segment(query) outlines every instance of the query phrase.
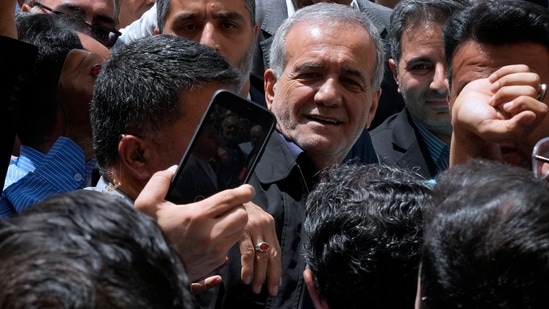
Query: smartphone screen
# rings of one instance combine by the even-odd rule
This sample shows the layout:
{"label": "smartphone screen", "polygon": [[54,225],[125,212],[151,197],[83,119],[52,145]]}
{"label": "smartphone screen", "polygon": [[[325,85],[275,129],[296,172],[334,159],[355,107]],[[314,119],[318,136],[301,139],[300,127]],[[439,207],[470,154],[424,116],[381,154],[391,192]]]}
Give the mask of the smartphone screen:
{"label": "smartphone screen", "polygon": [[166,199],[177,204],[182,204],[196,202],[220,191],[236,187],[247,182],[264,149],[265,145],[275,126],[275,119],[270,111],[248,100],[226,90],[219,90],[214,95],[184,155],[172,180]]}

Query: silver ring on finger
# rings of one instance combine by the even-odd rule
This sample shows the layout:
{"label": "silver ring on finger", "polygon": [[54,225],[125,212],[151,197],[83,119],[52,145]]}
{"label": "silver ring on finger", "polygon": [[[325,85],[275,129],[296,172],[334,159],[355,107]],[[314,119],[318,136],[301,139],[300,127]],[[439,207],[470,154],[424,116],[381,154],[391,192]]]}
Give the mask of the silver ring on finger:
{"label": "silver ring on finger", "polygon": [[547,84],[543,83],[542,82],[539,86],[539,91],[538,89],[537,97],[538,101],[539,101],[543,102],[545,98],[547,91]]}
{"label": "silver ring on finger", "polygon": [[254,248],[256,252],[268,252],[270,247],[270,245],[266,242],[260,242],[256,244]]}

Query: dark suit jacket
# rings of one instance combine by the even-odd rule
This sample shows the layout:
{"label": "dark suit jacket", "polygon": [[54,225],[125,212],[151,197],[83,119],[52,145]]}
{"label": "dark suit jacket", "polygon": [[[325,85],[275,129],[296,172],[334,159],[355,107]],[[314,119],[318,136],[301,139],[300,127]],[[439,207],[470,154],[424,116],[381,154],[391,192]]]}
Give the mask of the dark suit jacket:
{"label": "dark suit jacket", "polygon": [[281,136],[275,131],[271,136],[249,182],[255,189],[255,195],[252,201],[274,216],[277,234],[281,247],[282,271],[282,284],[276,297],[269,297],[264,288],[260,294],[254,294],[249,286],[244,284],[240,277],[241,266],[239,249],[235,245],[229,252],[229,264],[220,270],[224,280],[220,286],[216,305],[210,303],[216,299],[210,296],[203,308],[239,308],[243,309],[262,308],[283,309],[312,308],[302,274],[305,268],[301,240],[304,236],[302,226],[304,218],[306,197],[313,185],[313,172],[312,162],[302,153],[296,160]]}
{"label": "dark suit jacket", "polygon": [[263,77],[257,75],[251,72],[250,77],[250,99],[257,104],[265,108],[267,108],[266,103],[264,89]]}
{"label": "dark suit jacket", "polygon": [[372,141],[381,163],[393,166],[398,166],[413,169],[422,175],[427,179],[433,178],[438,172],[437,168],[430,155],[426,145],[421,135],[414,124],[406,107],[404,110],[397,114],[390,117],[383,123],[371,132]]}
{"label": "dark suit jacket", "polygon": [[19,41],[8,37],[0,36],[0,45],[2,48],[4,57],[3,70],[4,81],[0,85],[0,92],[1,96],[0,101],[0,193],[2,190],[13,147],[16,133],[16,126],[19,115],[19,110],[20,98],[24,90],[25,81],[32,68],[38,50],[36,46]]}

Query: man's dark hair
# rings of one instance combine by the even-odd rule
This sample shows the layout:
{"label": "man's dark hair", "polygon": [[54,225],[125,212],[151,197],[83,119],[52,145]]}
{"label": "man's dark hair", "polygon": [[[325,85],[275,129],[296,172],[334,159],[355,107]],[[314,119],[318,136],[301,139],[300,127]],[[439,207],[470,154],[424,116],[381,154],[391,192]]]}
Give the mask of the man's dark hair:
{"label": "man's dark hair", "polygon": [[425,219],[424,242],[421,271],[421,309],[479,308],[488,309],[548,308],[549,300],[549,217],[549,183],[535,178],[530,170],[493,161],[476,160],[452,168],[440,174],[433,190],[432,206]]}
{"label": "man's dark hair", "polygon": [[0,221],[0,308],[194,308],[194,301],[189,289],[189,283],[182,264],[177,255],[167,244],[160,229],[153,219],[139,212],[121,198],[92,191],[81,190],[50,197],[38,203],[19,216]]}
{"label": "man's dark hair", "polygon": [[31,74],[28,79],[21,104],[17,132],[18,137],[22,144],[35,148],[41,148],[51,135],[55,124],[58,120],[58,108],[61,103],[58,94],[58,86],[65,59],[72,49],[84,49],[78,36],[72,29],[71,25],[77,22],[70,16],[63,16],[51,14],[21,14],[17,15],[16,22],[19,40],[38,46],[38,54]]}
{"label": "man's dark hair", "polygon": [[391,56],[397,64],[400,60],[402,51],[401,42],[403,31],[409,27],[420,32],[425,24],[438,24],[443,25],[446,21],[453,13],[466,7],[471,4],[469,0],[403,0],[396,5],[391,15],[390,22],[389,40],[391,47]]}
{"label": "man's dark hair", "polygon": [[416,291],[422,236],[423,213],[430,196],[430,187],[421,176],[409,170],[381,165],[364,165],[342,164],[329,168],[322,173],[321,181],[308,196],[306,217],[304,222],[305,236],[304,243],[305,259],[312,272],[317,291],[327,302],[331,308],[413,308]]}
{"label": "man's dark hair", "polygon": [[207,46],[179,37],[164,35],[156,35],[138,40],[120,48],[107,59],[96,81],[91,107],[90,116],[94,138],[94,147],[97,160],[103,172],[114,164],[118,157],[118,144],[121,134],[131,134],[143,137],[156,132],[173,124],[183,116],[187,109],[192,109],[193,102],[180,103],[182,92],[200,91],[200,87],[214,83],[225,85],[227,89],[235,91],[238,83],[239,74],[219,53]]}

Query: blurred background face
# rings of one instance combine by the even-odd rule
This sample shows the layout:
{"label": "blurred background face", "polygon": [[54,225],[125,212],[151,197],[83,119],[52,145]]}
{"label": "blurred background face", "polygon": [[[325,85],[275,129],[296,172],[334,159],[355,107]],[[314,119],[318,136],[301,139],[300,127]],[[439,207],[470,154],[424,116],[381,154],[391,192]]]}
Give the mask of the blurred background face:
{"label": "blurred background face", "polygon": [[155,2],[154,0],[120,0],[120,11],[118,21],[117,29],[124,28],[132,22],[140,18],[142,14],[152,7]]}
{"label": "blurred background face", "polygon": [[28,12],[36,14],[48,14],[63,15],[65,14],[77,17],[80,22],[80,25],[74,25],[74,29],[89,35],[107,47],[112,47],[121,33],[115,29],[118,22],[118,9],[115,4],[115,0],[67,0],[63,1],[59,0],[35,0],[37,1],[25,4],[21,8],[21,12]]}
{"label": "blurred background face", "polygon": [[223,120],[222,125],[222,132],[224,137],[228,139],[233,139],[237,138],[237,134],[239,130],[239,121],[237,117],[235,116],[228,116]]}
{"label": "blurred background face", "polygon": [[[75,14],[81,16],[85,22],[91,25],[97,25],[114,28],[118,21],[118,13],[116,9],[114,0],[38,0],[37,2],[59,12]],[[22,8],[22,11],[30,11],[31,9],[35,12],[52,13],[35,5],[35,7],[24,5],[27,8]]]}
{"label": "blurred background face", "polygon": [[250,141],[252,145],[252,147],[259,147],[262,140],[265,134],[262,127],[259,125],[255,125],[257,126],[253,126],[250,131]]}
{"label": "blurred background face", "polygon": [[446,68],[442,35],[442,24],[430,24],[420,26],[409,26],[404,29],[401,39],[401,58],[398,62],[398,67],[393,66],[395,62],[391,62],[391,67],[399,87],[399,91],[403,96],[406,106],[411,113],[418,120],[429,130],[446,135],[450,135],[452,131],[451,126],[448,100],[449,94],[448,83],[446,77]]}

